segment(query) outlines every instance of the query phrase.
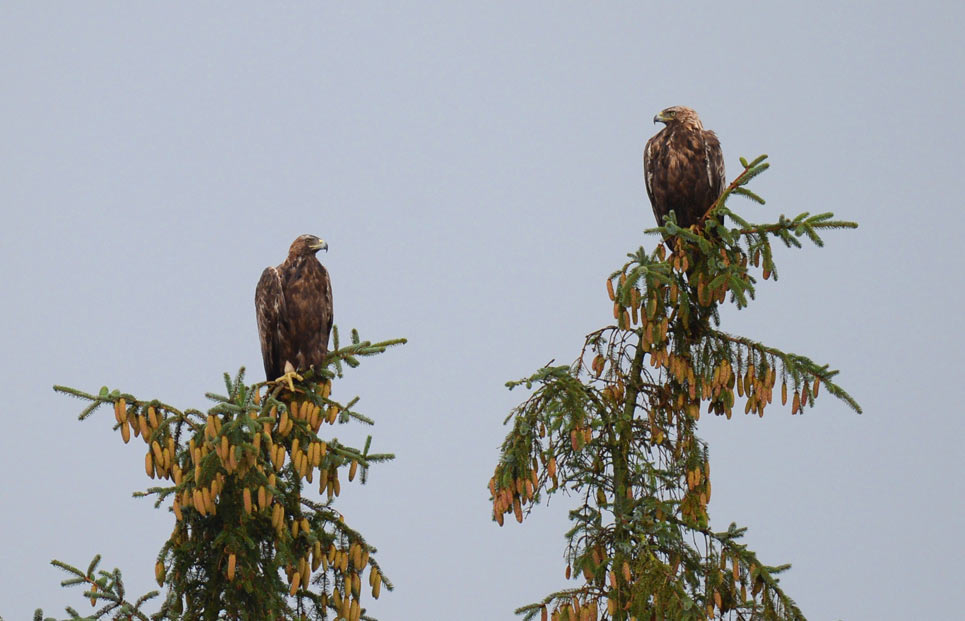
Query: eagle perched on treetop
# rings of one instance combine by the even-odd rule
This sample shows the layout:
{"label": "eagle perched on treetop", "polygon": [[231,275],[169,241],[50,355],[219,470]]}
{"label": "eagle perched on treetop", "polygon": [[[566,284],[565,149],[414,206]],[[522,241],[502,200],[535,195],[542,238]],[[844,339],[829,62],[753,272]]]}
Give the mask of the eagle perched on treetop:
{"label": "eagle perched on treetop", "polygon": [[675,106],[665,109],[655,116],[652,121],[664,123],[665,127],[647,142],[644,154],[644,167],[646,187],[658,225],[664,226],[664,217],[673,211],[678,225],[683,228],[700,224],[704,216],[723,191],[726,185],[723,156],[718,138],[713,131],[705,130],[696,112],[689,107]]}
{"label": "eagle perched on treetop", "polygon": [[269,267],[264,270],[256,288],[255,304],[265,372],[268,380],[285,379],[291,383],[291,376],[314,367],[320,367],[327,352],[329,337],[333,323],[332,290],[327,270],[316,258],[317,251],[329,249],[327,243],[313,235],[301,235],[292,243],[286,260],[276,267]]}

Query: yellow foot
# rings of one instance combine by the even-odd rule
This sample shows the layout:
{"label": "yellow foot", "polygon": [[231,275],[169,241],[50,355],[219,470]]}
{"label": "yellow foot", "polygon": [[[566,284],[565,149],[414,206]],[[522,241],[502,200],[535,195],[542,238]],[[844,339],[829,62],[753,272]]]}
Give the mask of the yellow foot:
{"label": "yellow foot", "polygon": [[301,381],[304,379],[302,375],[298,374],[290,362],[286,362],[285,369],[285,373],[274,381],[274,383],[287,383],[291,391],[294,393],[295,389],[293,384],[293,380]]}

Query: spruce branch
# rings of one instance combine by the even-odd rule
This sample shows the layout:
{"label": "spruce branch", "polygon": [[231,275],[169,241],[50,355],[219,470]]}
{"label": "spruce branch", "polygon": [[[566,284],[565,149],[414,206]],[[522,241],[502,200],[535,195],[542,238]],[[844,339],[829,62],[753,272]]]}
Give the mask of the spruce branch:
{"label": "spruce branch", "polygon": [[[863,411],[859,404],[840,386],[831,379],[840,371],[829,369],[829,365],[818,365],[808,357],[783,351],[745,337],[737,336],[714,330],[708,337],[744,347],[757,353],[762,356],[768,356],[779,359],[783,364],[784,372],[793,379],[795,389],[802,387],[809,378],[811,382],[818,380],[821,385],[825,386],[829,393],[843,401],[854,411],[860,415]],[[812,389],[808,392],[816,392]],[[811,403],[813,408],[813,399]]]}
{"label": "spruce branch", "polygon": [[59,560],[54,560],[50,563],[74,577],[62,580],[61,585],[65,587],[83,586],[88,588],[82,595],[90,600],[92,606],[96,606],[99,601],[105,605],[90,616],[81,617],[77,611],[68,607],[67,611],[71,619],[98,620],[109,616],[112,618],[137,619],[141,621],[148,621],[152,618],[142,611],[142,605],[160,594],[156,591],[151,591],[139,597],[133,603],[127,599],[120,570],[115,568],[112,572],[96,571],[101,556],[95,555],[86,572]]}

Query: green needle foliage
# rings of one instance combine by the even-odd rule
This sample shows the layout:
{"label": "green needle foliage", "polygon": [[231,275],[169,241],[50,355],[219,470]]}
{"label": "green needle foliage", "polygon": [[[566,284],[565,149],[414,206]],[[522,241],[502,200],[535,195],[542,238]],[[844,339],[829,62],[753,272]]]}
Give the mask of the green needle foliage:
{"label": "green needle foliage", "polygon": [[777,575],[789,567],[765,565],[740,541],[745,529],[732,525],[723,533],[710,529],[707,508],[711,495],[708,449],[696,433],[700,410],[730,417],[740,398],[745,412],[762,416],[776,395],[795,414],[813,406],[822,388],[860,413],[859,405],[834,381],[837,372],[804,357],[720,330],[717,306],[728,301],[743,309],[754,298],[757,276],[778,278],[771,245],[774,239],[798,248],[803,237],[821,247],[820,230],[857,227],[854,223],[833,220],[831,214],[802,215],[768,224],[752,224],[725,206],[729,196],[740,195],[764,203],[744,185],[768,166],[763,155],[752,162],[741,159],[744,170],[709,211],[701,229],[680,229],[671,213],[664,225],[646,232],[662,234],[674,250],[668,254],[660,243],[652,253],[639,248],[606,282],[615,322],[589,334],[576,361],[571,366],[548,366],[522,380],[508,383],[510,389],[522,385],[535,392],[506,418],[512,425],[490,484],[495,520],[501,525],[508,512],[521,522],[535,503],[563,491],[582,501],[570,514],[565,577],[578,583],[515,611],[526,619],[599,620],[804,619],[800,610],[779,586]]}
{"label": "green needle foliage", "polygon": [[194,409],[182,410],[158,400],[146,400],[104,387],[97,395],[58,385],[53,389],[89,402],[79,417],[83,421],[102,405],[112,406],[117,430],[125,443],[139,435],[147,446],[144,472],[162,483],[134,496],[154,496],[156,508],[163,506],[174,514],[174,529],[157,556],[156,579],[166,589],[157,612],[144,612],[145,603],[162,595],[156,590],[132,600],[127,597],[119,570],[97,572],[98,556],[85,571],[56,560],[52,563],[70,574],[63,586],[82,586],[93,607],[102,606],[86,618],[68,607],[70,619],[275,620],[371,619],[362,606],[362,575],[368,569],[366,590],[377,598],[382,586],[393,589],[374,556],[376,551],[334,506],[344,481],[360,476],[363,484],[370,466],[393,459],[393,455],[370,452],[371,435],[361,448],[348,446],[322,432],[323,424],[374,423],[354,409],[358,396],[342,403],[331,396],[333,380],[342,377],[344,366],[357,367],[360,358],[378,354],[406,339],[375,342],[362,341],[353,329],[351,344],[339,348],[338,329],[334,331],[334,350],[327,355],[323,367],[290,384],[281,381],[244,384],[244,368],[233,378],[225,374],[225,394],[206,394],[216,404],[205,412]]}

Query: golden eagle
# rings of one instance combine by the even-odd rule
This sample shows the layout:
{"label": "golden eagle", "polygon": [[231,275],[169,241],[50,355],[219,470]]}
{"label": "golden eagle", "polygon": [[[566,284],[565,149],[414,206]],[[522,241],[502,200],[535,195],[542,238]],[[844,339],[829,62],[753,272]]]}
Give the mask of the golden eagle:
{"label": "golden eagle", "polygon": [[654,123],[661,122],[666,126],[647,142],[644,154],[644,167],[646,187],[658,225],[664,226],[664,217],[673,211],[678,225],[683,228],[701,223],[703,217],[725,189],[725,177],[723,157],[719,141],[713,131],[705,130],[694,109],[675,105],[662,111],[654,117]]}
{"label": "golden eagle", "polygon": [[295,371],[304,371],[314,366],[320,367],[328,349],[328,343],[333,321],[332,291],[328,273],[315,256],[319,250],[327,250],[328,244],[314,235],[301,235],[292,243],[286,260],[276,267],[268,267],[263,272],[255,291],[255,304],[265,372],[268,380],[274,380]]}

